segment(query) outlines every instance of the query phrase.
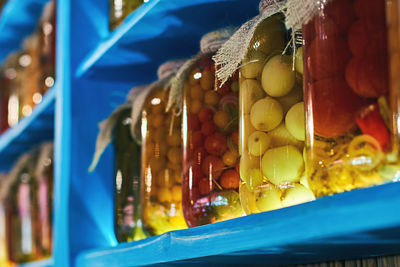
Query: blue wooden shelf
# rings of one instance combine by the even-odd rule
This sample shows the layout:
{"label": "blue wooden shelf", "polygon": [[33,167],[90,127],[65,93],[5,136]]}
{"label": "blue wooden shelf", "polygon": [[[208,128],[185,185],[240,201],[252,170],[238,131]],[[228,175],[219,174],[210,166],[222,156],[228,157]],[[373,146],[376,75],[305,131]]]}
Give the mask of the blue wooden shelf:
{"label": "blue wooden shelf", "polygon": [[19,265],[21,267],[50,267],[54,266],[54,261],[51,257],[50,259],[48,259],[32,262],[27,263]]}
{"label": "blue wooden shelf", "polygon": [[172,58],[183,58],[195,55],[199,49],[199,41],[202,35],[212,30],[231,25],[238,26],[258,13],[258,6],[259,0],[249,0],[245,1],[233,0],[193,0],[189,1],[175,0],[152,0],[143,5],[126,18],[123,24],[100,40],[97,44],[83,59],[77,68],[75,74],[77,78],[83,76],[103,80],[124,81],[132,78],[132,74],[141,81],[149,81],[154,79],[158,65]]}
{"label": "blue wooden shelf", "polygon": [[378,255],[400,253],[400,183],[393,183],[322,198],[312,202],[274,211],[252,215],[232,220],[190,229],[173,232],[139,241],[119,245],[113,248],[92,250],[81,254],[77,260],[77,267],[106,266],[139,266],[163,263],[168,264],[186,263],[241,264],[260,264],[277,265],[324,261],[338,259],[355,258]]}
{"label": "blue wooden shelf", "polygon": [[5,4],[0,14],[0,64],[5,59],[10,52],[19,50],[25,37],[34,32],[37,23],[42,13],[43,8],[48,1],[49,0],[8,0]]}
{"label": "blue wooden shelf", "polygon": [[17,125],[9,129],[0,136],[0,171],[7,171],[11,169],[14,163],[20,155],[44,141],[52,140],[54,135],[54,121],[55,99],[55,94],[56,88],[54,87],[45,94],[41,103],[34,108],[32,114],[28,117],[23,118]]}

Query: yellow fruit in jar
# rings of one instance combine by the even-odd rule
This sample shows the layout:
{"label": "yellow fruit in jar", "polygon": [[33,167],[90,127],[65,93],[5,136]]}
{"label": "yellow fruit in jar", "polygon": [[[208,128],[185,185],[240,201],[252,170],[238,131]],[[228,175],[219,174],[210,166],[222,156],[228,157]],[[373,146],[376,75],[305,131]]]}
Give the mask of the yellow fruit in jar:
{"label": "yellow fruit in jar", "polygon": [[178,184],[182,184],[182,172],[183,171],[175,170],[173,174],[173,178],[174,182]]}
{"label": "yellow fruit in jar", "polygon": [[203,95],[204,95],[203,91],[200,85],[193,85],[190,89],[190,95],[193,100],[201,100],[203,99]]}
{"label": "yellow fruit in jar", "polygon": [[259,81],[251,79],[245,79],[240,83],[239,100],[239,105],[240,113],[243,114],[249,114],[252,106],[256,101],[265,97],[265,93],[260,84]]}
{"label": "yellow fruit in jar", "polygon": [[267,55],[259,51],[251,51],[242,61],[242,65],[240,71],[241,74],[244,78],[251,79],[259,77],[264,66]]}
{"label": "yellow fruit in jar", "polygon": [[268,132],[268,135],[271,139],[270,147],[273,148],[288,145],[292,145],[298,148],[299,149],[303,149],[304,145],[304,143],[298,140],[292,136],[286,128],[285,123],[281,123],[280,125],[271,131]]}
{"label": "yellow fruit in jar", "polygon": [[252,133],[256,131],[256,130],[253,126],[250,119],[250,115],[244,115],[239,118],[239,130],[240,128],[239,135],[239,153],[241,156],[242,152],[242,148],[247,148],[244,146],[247,146],[247,141],[249,137]]}
{"label": "yellow fruit in jar", "polygon": [[219,103],[220,99],[220,95],[215,91],[211,90],[206,92],[204,97],[204,101],[206,105],[215,106]]}
{"label": "yellow fruit in jar", "polygon": [[311,190],[308,189],[304,186],[300,184],[295,184],[294,187],[288,188],[285,192],[282,202],[283,206],[285,207],[299,204],[315,200],[315,197]]}
{"label": "yellow fruit in jar", "polygon": [[163,203],[164,202],[171,202],[172,200],[172,195],[169,189],[164,187],[159,189],[157,194],[159,202]]}
{"label": "yellow fruit in jar", "polygon": [[177,164],[182,162],[182,150],[180,148],[174,147],[168,150],[167,156],[169,161],[174,164]]}
{"label": "yellow fruit in jar", "polygon": [[297,82],[295,86],[290,92],[290,93],[282,97],[277,98],[281,105],[283,110],[283,113],[286,114],[289,109],[295,104],[303,100],[303,95],[302,84],[300,80],[299,82]]}
{"label": "yellow fruit in jar", "polygon": [[199,81],[200,76],[201,78],[201,73],[200,69],[196,68],[194,69],[190,72],[188,80],[190,85],[193,85],[198,83]]}
{"label": "yellow fruit in jar", "polygon": [[264,67],[262,71],[261,78],[261,83],[263,88],[268,95],[275,97],[281,97],[288,94],[294,86],[296,81],[296,77],[295,73],[292,69],[291,57],[287,56],[277,55],[268,60]]}
{"label": "yellow fruit in jar", "polygon": [[305,139],[305,123],[304,106],[304,102],[299,102],[290,108],[286,115],[285,120],[285,124],[286,128],[297,140],[304,141]]}
{"label": "yellow fruit in jar", "polygon": [[157,158],[154,157],[149,160],[149,167],[150,167],[153,174],[157,173],[164,168],[165,164],[165,159],[163,157]]}
{"label": "yellow fruit in jar", "polygon": [[197,100],[195,100],[191,102],[190,108],[190,112],[193,114],[198,114],[202,108],[203,105],[201,101]]}
{"label": "yellow fruit in jar", "polygon": [[256,156],[260,156],[266,151],[269,146],[271,140],[269,136],[264,132],[258,131],[256,131],[249,136],[248,141],[248,150],[251,155]]}
{"label": "yellow fruit in jar", "polygon": [[295,68],[298,73],[303,74],[303,58],[302,47],[301,47],[297,49],[295,56]]}
{"label": "yellow fruit in jar", "polygon": [[302,155],[299,150],[295,146],[288,145],[267,150],[267,151],[262,158],[261,165],[263,173],[271,183],[278,186],[287,183],[295,182],[299,181],[301,175],[304,169],[304,163]]}
{"label": "yellow fruit in jar", "polygon": [[[300,184],[301,184],[308,189],[311,190],[311,189],[309,185],[308,178],[306,172],[304,172],[300,179]],[[304,152],[303,155],[304,157]]]}
{"label": "yellow fruit in jar", "polygon": [[243,183],[241,183],[239,189],[239,195],[241,204],[243,209],[246,214],[258,213],[259,211],[256,205],[256,197],[255,193],[249,190],[247,186]]}
{"label": "yellow fruit in jar", "polygon": [[252,107],[250,114],[250,118],[251,122],[255,129],[262,131],[269,131],[273,129],[279,125],[283,118],[283,112],[280,103],[276,100],[270,97],[267,97],[257,101]]}
{"label": "yellow fruit in jar", "polygon": [[257,169],[261,168],[260,167],[261,161],[260,157],[255,157],[248,154],[243,154],[240,159],[239,170],[240,177],[242,181],[247,181],[249,176],[249,171],[254,168]]}
{"label": "yellow fruit in jar", "polygon": [[267,19],[260,23],[256,29],[250,44],[250,49],[255,49],[259,50],[268,55],[274,52],[281,51],[285,48],[285,27],[283,23],[284,20],[281,15],[275,15]]}
{"label": "yellow fruit in jar", "polygon": [[220,129],[224,129],[228,124],[230,121],[230,120],[229,116],[227,112],[223,110],[218,110],[214,115],[213,120],[216,126],[220,128]]}
{"label": "yellow fruit in jar", "polygon": [[174,216],[169,218],[170,222],[170,223],[174,230],[178,230],[187,228],[186,222],[185,221],[183,217],[184,216]]}
{"label": "yellow fruit in jar", "polygon": [[150,136],[154,142],[159,142],[163,141],[163,143],[165,139],[167,134],[166,135],[166,130],[163,128],[158,128],[154,129],[154,131],[150,133]]}
{"label": "yellow fruit in jar", "polygon": [[281,200],[281,196],[282,194],[280,189],[273,186],[266,186],[268,187],[263,188],[257,197],[256,202],[257,207],[261,213],[262,212],[269,211],[281,208],[283,207]]}
{"label": "yellow fruit in jar", "polygon": [[156,182],[159,187],[167,187],[167,188],[173,185],[174,183],[172,175],[172,171],[168,169],[164,169],[158,173],[156,177]]}
{"label": "yellow fruit in jar", "polygon": [[157,128],[161,127],[163,125],[165,117],[164,118],[163,114],[153,114],[153,116],[151,120],[152,121],[148,120],[148,123],[149,121],[152,127]]}
{"label": "yellow fruit in jar", "polygon": [[172,198],[174,202],[180,202],[182,199],[182,187],[180,185],[176,185],[172,187]]}
{"label": "yellow fruit in jar", "polygon": [[252,168],[248,170],[246,180],[246,184],[249,190],[252,191],[256,190],[258,188],[263,184],[264,178],[259,168]]}
{"label": "yellow fruit in jar", "polygon": [[231,150],[226,151],[223,156],[223,161],[226,166],[231,166],[235,165],[237,160],[238,156],[236,152]]}
{"label": "yellow fruit in jar", "polygon": [[181,139],[181,135],[179,131],[175,131],[170,135],[168,135],[167,140],[168,145],[171,146],[178,146],[180,145],[182,141]]}
{"label": "yellow fruit in jar", "polygon": [[202,73],[200,80],[200,85],[203,90],[211,90],[214,88],[214,84],[215,80],[214,73],[208,70],[204,70]]}

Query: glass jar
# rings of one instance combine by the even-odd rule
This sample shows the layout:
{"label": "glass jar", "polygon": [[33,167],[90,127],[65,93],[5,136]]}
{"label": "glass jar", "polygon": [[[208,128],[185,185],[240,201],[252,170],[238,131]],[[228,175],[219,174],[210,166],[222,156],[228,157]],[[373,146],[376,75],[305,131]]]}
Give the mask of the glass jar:
{"label": "glass jar", "polygon": [[110,30],[112,30],[119,26],[128,15],[139,7],[143,2],[147,2],[148,1],[140,0],[110,0],[109,3],[109,22]]}
{"label": "glass jar", "polygon": [[183,209],[187,224],[191,227],[207,224],[242,216],[243,212],[240,204],[238,191],[240,179],[237,166],[238,160],[238,88],[237,75],[233,76],[223,87],[214,88],[215,78],[215,72],[214,63],[211,59],[213,54],[204,54],[190,71],[189,76],[184,85],[183,118],[182,130],[183,134]]}
{"label": "glass jar", "polygon": [[398,82],[397,74],[390,82],[385,7],[385,0],[335,0],[324,5],[311,21],[303,27],[304,41],[304,78],[307,126],[307,171],[311,188],[317,197],[374,185],[390,180],[395,179],[393,170],[398,164],[397,153],[399,129],[395,125],[398,114],[398,92],[392,89]]}
{"label": "glass jar", "polygon": [[[302,89],[302,70],[297,67],[303,64],[296,64],[296,70],[293,69],[293,47],[289,47],[283,55],[283,51],[287,45],[288,35],[284,26],[282,14],[275,14],[259,24],[252,38],[247,54],[243,60],[240,70],[239,97],[240,129],[239,140],[240,168],[240,175],[242,182],[240,188],[240,196],[243,209],[247,214],[268,211],[309,201],[315,199],[306,182],[303,150],[305,137],[304,108]],[[300,48],[297,53],[302,53]]]}
{"label": "glass jar", "polygon": [[41,102],[41,90],[39,86],[39,82],[42,71],[40,61],[40,55],[39,38],[37,34],[33,34],[25,40],[23,53],[22,51],[18,59],[19,66],[23,69],[21,73],[21,80],[20,82],[22,98],[21,99],[21,116],[24,117],[30,116],[33,110],[34,106]]}
{"label": "glass jar", "polygon": [[36,162],[36,157],[30,155],[22,165],[16,174],[16,178],[9,189],[6,201],[6,218],[7,240],[9,259],[16,263],[23,263],[39,259],[40,255],[39,254],[37,242],[37,200],[35,192],[37,192],[37,184],[34,177],[34,169]]}
{"label": "glass jar", "polygon": [[131,120],[131,109],[126,109],[120,113],[115,126],[113,142],[115,151],[115,211],[115,231],[118,242],[125,242],[142,239],[147,236],[143,230],[142,224],[140,190],[140,162],[141,148],[133,139],[130,132]]}
{"label": "glass jar", "polygon": [[166,112],[165,109],[168,99],[169,90],[159,87],[155,87],[149,94],[144,102],[142,115],[142,198],[144,227],[152,235],[158,235],[169,231],[183,229],[187,228],[182,211],[182,149],[181,128],[181,116],[176,116],[171,112]]}
{"label": "glass jar", "polygon": [[41,257],[47,258],[51,256],[52,250],[52,233],[53,198],[53,147],[52,143],[42,145],[41,151],[36,169],[37,189],[38,211],[37,233],[38,239],[38,248],[40,252]]}
{"label": "glass jar", "polygon": [[51,0],[46,6],[43,13],[42,17],[38,26],[39,43],[40,53],[40,58],[41,74],[39,78],[39,85],[40,93],[36,95],[36,102],[40,103],[44,94],[54,85],[55,79],[55,70],[56,48],[56,0]]}

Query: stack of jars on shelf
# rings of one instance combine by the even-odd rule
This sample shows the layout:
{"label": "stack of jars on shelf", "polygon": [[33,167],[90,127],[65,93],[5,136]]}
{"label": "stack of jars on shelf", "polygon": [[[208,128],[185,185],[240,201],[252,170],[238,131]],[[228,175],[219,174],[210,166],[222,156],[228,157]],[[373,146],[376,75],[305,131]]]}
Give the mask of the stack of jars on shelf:
{"label": "stack of jars on shelf", "polygon": [[54,85],[55,65],[55,35],[56,31],[55,16],[55,2],[51,1],[45,7],[42,17],[39,22],[36,32],[25,40],[22,51],[11,54],[3,63],[0,69],[0,132],[3,132],[9,128],[17,124],[21,118],[31,115],[34,106],[41,102],[45,93]]}
{"label": "stack of jars on shelf", "polygon": [[13,169],[10,173],[1,177],[0,228],[0,242],[3,244],[0,247],[0,261],[5,266],[27,262],[50,257],[52,252],[52,235],[53,175],[53,147],[52,143],[44,143],[38,148],[20,157]]}
{"label": "stack of jars on shelf", "polygon": [[[136,218],[144,224],[141,237],[217,222],[253,213],[269,211],[310,201],[323,196],[398,180],[400,176],[398,153],[400,129],[398,125],[400,92],[398,77],[398,52],[397,13],[389,8],[385,14],[385,0],[332,0],[316,5],[314,0],[309,0],[310,12],[303,18],[297,14],[305,0],[270,1],[262,0],[260,4],[260,14],[248,22],[233,35],[226,29],[206,34],[201,41],[201,51],[170,75],[170,81],[160,86],[146,86],[137,98],[141,105],[134,104],[121,118],[114,129],[116,176],[122,167],[136,173],[134,185],[141,184],[141,190],[131,188],[131,183],[116,183],[116,192],[124,191],[135,204],[134,210],[143,210]],[[136,240],[134,227],[127,227],[127,237],[119,241]],[[285,16],[280,11],[285,7],[289,9]],[[390,3],[388,7],[397,5],[397,0]],[[138,224],[129,219],[130,226]],[[122,140],[133,143],[129,147]]]}

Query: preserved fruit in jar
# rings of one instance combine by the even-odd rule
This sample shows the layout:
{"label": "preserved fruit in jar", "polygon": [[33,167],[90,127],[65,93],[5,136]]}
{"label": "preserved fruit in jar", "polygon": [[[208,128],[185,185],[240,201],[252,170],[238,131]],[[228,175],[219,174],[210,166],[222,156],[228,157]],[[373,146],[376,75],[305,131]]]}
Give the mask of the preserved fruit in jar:
{"label": "preserved fruit in jar", "polygon": [[181,116],[177,116],[172,112],[165,112],[169,91],[157,86],[147,97],[143,107],[142,116],[142,144],[143,148],[142,159],[142,178],[143,184],[142,188],[143,210],[144,226],[152,235],[158,235],[169,231],[183,229],[187,228],[182,211],[182,157]]}
{"label": "preserved fruit in jar", "polygon": [[115,230],[118,241],[123,242],[138,240],[145,238],[147,236],[142,227],[140,188],[140,162],[141,148],[132,137],[130,132],[131,122],[131,109],[126,109],[118,117],[114,131],[114,140],[113,140],[115,152]]}
{"label": "preserved fruit in jar", "polygon": [[53,213],[53,143],[46,143],[41,146],[41,151],[38,160],[35,176],[37,180],[37,205],[38,218],[37,225],[38,247],[41,257],[50,257],[52,252],[52,231],[53,227],[52,223]]}
{"label": "preserved fruit in jar", "polygon": [[36,152],[22,156],[21,158],[10,174],[12,179],[10,187],[8,189],[8,194],[6,200],[6,218],[7,240],[8,254],[10,260],[17,263],[23,263],[41,258],[40,257],[37,241],[37,200],[36,196],[37,184],[34,175],[34,169],[36,164],[37,158]]}
{"label": "preserved fruit in jar", "polygon": [[177,107],[182,109],[183,115],[182,131],[183,137],[183,208],[185,219],[189,227],[202,225],[238,217],[244,215],[240,204],[238,190],[240,177],[237,169],[238,155],[238,91],[237,76],[232,77],[223,87],[215,87],[215,70],[214,63],[211,58],[219,47],[212,46],[225,41],[232,35],[232,29],[228,28],[206,34],[201,40],[201,52],[193,61],[192,65],[187,67],[187,77],[180,77],[183,82],[183,107]]}
{"label": "preserved fruit in jar", "polygon": [[114,29],[122,23],[126,16],[127,16],[136,9],[144,2],[146,2],[147,1],[139,0],[109,0],[109,25],[111,30]]}
{"label": "preserved fruit in jar", "polygon": [[[304,107],[302,88],[302,69],[299,68],[301,60],[298,56],[288,53],[289,48],[283,53],[287,44],[288,36],[283,23],[284,17],[280,14],[276,14],[261,22],[257,27],[251,40],[248,52],[243,60],[240,70],[239,95],[240,131],[239,139],[240,163],[239,167],[241,180],[240,193],[243,208],[247,214],[272,210],[313,200],[314,196],[308,187],[304,173],[305,167],[303,156],[303,151],[305,136]],[[296,51],[291,47],[292,53],[301,54],[301,47]],[[266,42],[269,40],[276,40],[273,42]],[[296,60],[293,65],[293,57]]]}
{"label": "preserved fruit in jar", "polygon": [[399,129],[395,127],[393,119],[398,117],[398,93],[394,89],[398,81],[397,76],[390,80],[389,69],[394,70],[389,64],[388,55],[388,39],[386,25],[385,0],[335,0],[322,4],[323,8],[317,11],[312,20],[303,26],[304,45],[303,49],[304,65],[304,78],[308,140],[306,149],[307,161],[307,171],[311,188],[317,197],[374,185],[396,178],[389,174],[391,170],[397,170],[391,174],[398,173],[397,146]]}

